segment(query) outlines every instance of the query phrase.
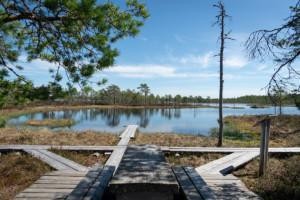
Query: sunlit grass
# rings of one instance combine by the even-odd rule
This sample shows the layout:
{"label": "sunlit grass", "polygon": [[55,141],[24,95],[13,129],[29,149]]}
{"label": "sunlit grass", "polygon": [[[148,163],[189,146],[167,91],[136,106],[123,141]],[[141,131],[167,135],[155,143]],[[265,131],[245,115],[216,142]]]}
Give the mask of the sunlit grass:
{"label": "sunlit grass", "polygon": [[53,128],[58,127],[69,127],[75,124],[75,120],[71,119],[46,119],[42,120],[28,120],[26,123],[26,125],[35,126],[45,126]]}
{"label": "sunlit grass", "polygon": [[289,155],[285,154],[281,156],[277,155],[271,156],[268,162],[268,168],[266,174],[262,177],[258,177],[259,159],[256,159],[234,173],[237,177],[241,178],[247,187],[259,195],[264,199],[269,200],[273,200],[299,199],[300,195],[300,181],[299,177],[300,173],[300,155]]}

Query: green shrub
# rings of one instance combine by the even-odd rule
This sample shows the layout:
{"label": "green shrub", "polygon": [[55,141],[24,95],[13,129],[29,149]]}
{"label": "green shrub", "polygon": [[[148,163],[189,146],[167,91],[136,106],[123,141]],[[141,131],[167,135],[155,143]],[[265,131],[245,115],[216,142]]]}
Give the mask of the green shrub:
{"label": "green shrub", "polygon": [[5,119],[0,117],[0,128],[4,128],[6,124],[6,120]]}
{"label": "green shrub", "polygon": [[[250,140],[254,138],[250,135],[251,134],[241,132],[238,130],[234,128],[227,126],[225,126],[223,130],[223,134],[225,139],[238,140]],[[219,129],[217,128],[212,128],[210,131],[210,136],[215,137],[217,137]]]}

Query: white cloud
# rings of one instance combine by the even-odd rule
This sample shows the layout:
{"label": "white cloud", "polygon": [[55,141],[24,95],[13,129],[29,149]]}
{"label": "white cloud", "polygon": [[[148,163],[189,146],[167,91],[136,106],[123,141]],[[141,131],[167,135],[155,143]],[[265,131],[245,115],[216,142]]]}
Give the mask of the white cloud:
{"label": "white cloud", "polygon": [[24,66],[24,73],[44,73],[49,71],[49,69],[54,69],[58,66],[53,63],[50,63],[50,62],[39,59],[34,60],[30,62],[28,62],[27,63],[26,58],[22,57],[19,61],[18,64],[22,66]]}
{"label": "white cloud", "polygon": [[199,65],[199,66],[204,68],[208,66],[212,61],[213,56],[213,52],[211,51],[209,52],[208,52],[203,55],[193,55],[191,54],[177,59],[179,63],[186,65]]}
{"label": "white cloud", "polygon": [[230,56],[226,59],[225,57],[224,63],[224,67],[237,68],[241,68],[245,67],[248,63],[246,59],[241,56]]}
{"label": "white cloud", "polygon": [[[219,77],[219,73],[215,72],[181,72],[176,69],[176,68],[168,66],[160,65],[118,65],[105,70],[104,69],[104,73],[110,73],[114,74],[118,76],[129,78],[207,78],[217,78]],[[225,77],[227,79],[232,79],[236,77],[230,74],[226,74]]]}
{"label": "white cloud", "polygon": [[[181,57],[177,57],[173,55],[172,56],[170,60],[176,65],[191,66],[205,68],[209,67],[218,66],[218,58],[213,55],[217,54],[212,51],[210,51],[204,54],[191,54]],[[225,55],[224,63],[224,67],[233,68],[241,68],[245,67],[248,63],[248,62],[244,56],[240,55],[240,53],[230,53],[230,55],[226,56]]]}
{"label": "white cloud", "polygon": [[128,65],[122,65],[118,66],[115,66],[108,69],[104,70],[104,72],[114,73],[124,77],[134,77],[138,78],[138,77],[142,78],[151,77],[156,77],[158,76],[163,77],[167,77],[175,73],[175,69],[171,67],[162,66],[158,65],[138,65],[134,66]]}

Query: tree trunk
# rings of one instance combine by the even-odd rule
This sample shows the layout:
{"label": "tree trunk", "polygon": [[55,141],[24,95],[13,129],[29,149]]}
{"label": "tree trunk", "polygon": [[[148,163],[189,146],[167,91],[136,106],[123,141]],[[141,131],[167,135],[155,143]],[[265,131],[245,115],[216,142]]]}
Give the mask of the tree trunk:
{"label": "tree trunk", "polygon": [[219,133],[217,146],[222,146],[223,142],[223,82],[224,84],[223,75],[223,65],[224,47],[224,42],[225,38],[224,33],[224,25],[225,11],[223,5],[221,7],[221,31],[220,40],[221,38],[220,54],[219,59],[220,57],[219,63],[220,61],[220,70],[219,85],[220,83],[219,90],[219,117],[218,121],[219,125]]}

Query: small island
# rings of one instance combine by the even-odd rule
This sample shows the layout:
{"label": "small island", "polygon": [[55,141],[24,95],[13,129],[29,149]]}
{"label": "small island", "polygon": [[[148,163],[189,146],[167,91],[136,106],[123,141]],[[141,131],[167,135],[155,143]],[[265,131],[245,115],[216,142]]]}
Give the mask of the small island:
{"label": "small island", "polygon": [[71,119],[45,119],[41,120],[30,120],[26,121],[26,125],[35,126],[44,126],[52,128],[61,127],[69,127],[75,124],[75,120]]}

